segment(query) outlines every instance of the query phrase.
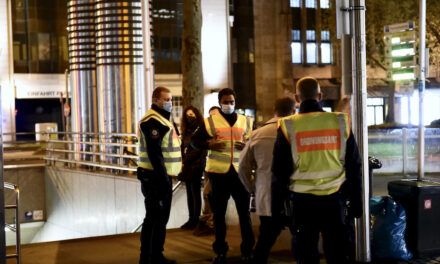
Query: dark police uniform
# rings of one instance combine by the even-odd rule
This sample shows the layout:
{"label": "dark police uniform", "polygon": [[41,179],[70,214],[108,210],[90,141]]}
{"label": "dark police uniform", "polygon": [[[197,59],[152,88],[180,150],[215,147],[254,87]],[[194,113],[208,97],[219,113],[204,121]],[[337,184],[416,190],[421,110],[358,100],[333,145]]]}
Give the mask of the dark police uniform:
{"label": "dark police uniform", "polygon": [[[142,154],[140,154],[139,166],[137,172],[138,178],[141,183],[141,189],[145,199],[144,201],[146,212],[141,233],[141,243],[140,264],[151,264],[174,263],[176,262],[165,259],[163,255],[163,249],[166,233],[166,225],[168,221],[170,213],[172,196],[172,183],[166,167],[167,157],[164,158],[163,138],[170,130],[170,126],[165,125],[155,118],[150,118],[145,121],[141,121],[139,125],[140,133],[142,136],[140,140],[144,140],[143,142],[147,156],[147,162],[154,169],[142,168]],[[169,120],[171,114],[153,104],[151,109],[162,116],[164,119]],[[177,131],[174,125],[175,133]]]}

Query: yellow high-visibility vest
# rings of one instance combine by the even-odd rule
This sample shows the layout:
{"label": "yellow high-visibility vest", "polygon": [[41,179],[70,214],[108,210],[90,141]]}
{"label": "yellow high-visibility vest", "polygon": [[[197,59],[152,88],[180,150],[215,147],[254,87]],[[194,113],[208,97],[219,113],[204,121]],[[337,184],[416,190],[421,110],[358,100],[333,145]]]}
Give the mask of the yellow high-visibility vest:
{"label": "yellow high-visibility vest", "polygon": [[278,124],[290,144],[295,171],[290,178],[290,190],[294,192],[303,193],[308,193],[316,195],[328,195],[337,192],[346,178],[344,164],[345,164],[346,142],[348,138],[350,129],[347,115],[342,113],[312,112],[313,113],[298,114],[281,119]]}
{"label": "yellow high-visibility vest", "polygon": [[145,136],[140,128],[141,124],[147,121],[152,118],[158,121],[165,126],[169,127],[168,132],[163,136],[161,145],[162,153],[164,160],[164,164],[167,170],[167,174],[171,176],[175,176],[179,174],[181,170],[182,166],[181,147],[180,149],[181,141],[176,132],[172,123],[154,110],[150,109],[146,114],[140,121],[138,125],[138,156],[139,154],[138,166],[148,170],[154,170],[154,169],[148,156],[147,150],[147,146]]}
{"label": "yellow high-visibility vest", "polygon": [[209,150],[206,165],[205,171],[213,173],[218,173],[222,174],[227,173],[232,165],[237,173],[238,171],[239,158],[241,151],[234,148],[234,142],[244,142],[249,136],[252,131],[253,120],[237,113],[237,120],[233,126],[231,127],[226,119],[220,114],[216,114],[204,120],[207,133],[217,141],[225,143],[226,147],[222,151]]}

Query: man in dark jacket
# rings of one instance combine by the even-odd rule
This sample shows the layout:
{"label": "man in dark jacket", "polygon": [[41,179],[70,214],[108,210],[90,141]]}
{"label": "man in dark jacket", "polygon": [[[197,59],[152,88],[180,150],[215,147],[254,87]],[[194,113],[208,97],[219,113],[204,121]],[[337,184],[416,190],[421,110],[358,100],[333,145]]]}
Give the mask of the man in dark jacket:
{"label": "man in dark jacket", "polygon": [[166,231],[166,226],[170,214],[172,194],[172,184],[170,176],[176,176],[180,171],[182,166],[181,159],[180,140],[175,125],[169,121],[172,107],[172,97],[169,89],[162,87],[158,87],[153,92],[153,103],[151,108],[144,117],[140,120],[138,130],[139,156],[137,176],[141,183],[142,192],[145,198],[145,205],[146,213],[143,224],[141,234],[141,251],[139,264],[172,264],[177,262],[165,258],[163,254]]}
{"label": "man in dark jacket", "polygon": [[[349,119],[342,113],[325,113],[320,104],[321,95],[319,85],[316,79],[310,77],[306,77],[298,81],[297,88],[296,100],[300,102],[300,114],[291,117],[280,123],[274,150],[272,169],[272,211],[273,217],[282,218],[284,208],[283,203],[289,196],[293,195],[293,216],[295,235],[297,239],[296,257],[299,264],[319,264],[319,257],[317,247],[320,231],[323,235],[325,256],[328,264],[341,264],[348,263],[348,230],[345,224],[344,205],[346,198],[351,202],[348,211],[348,217],[360,217],[362,213],[361,161],[353,134],[346,127]],[[327,118],[334,118],[335,122],[327,122]],[[335,124],[331,129],[326,124]],[[337,156],[345,152],[343,157]]]}

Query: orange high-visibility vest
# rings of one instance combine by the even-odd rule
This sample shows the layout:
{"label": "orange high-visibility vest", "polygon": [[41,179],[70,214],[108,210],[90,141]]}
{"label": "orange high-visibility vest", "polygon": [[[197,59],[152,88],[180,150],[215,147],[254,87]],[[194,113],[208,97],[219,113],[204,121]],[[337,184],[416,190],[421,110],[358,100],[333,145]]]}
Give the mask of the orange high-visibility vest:
{"label": "orange high-visibility vest", "polygon": [[225,118],[221,114],[217,114],[205,119],[205,125],[207,133],[216,140],[225,143],[226,147],[222,151],[209,150],[205,169],[207,172],[218,173],[222,174],[227,173],[232,165],[238,173],[238,169],[239,159],[241,151],[234,148],[234,143],[238,141],[243,142],[248,138],[252,130],[253,120],[237,113],[237,120],[233,126],[231,127]]}

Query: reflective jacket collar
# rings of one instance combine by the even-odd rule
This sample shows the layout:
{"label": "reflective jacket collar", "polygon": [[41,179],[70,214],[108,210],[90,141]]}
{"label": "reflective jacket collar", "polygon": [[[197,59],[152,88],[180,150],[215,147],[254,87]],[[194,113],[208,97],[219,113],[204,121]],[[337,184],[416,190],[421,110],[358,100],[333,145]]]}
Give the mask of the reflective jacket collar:
{"label": "reflective jacket collar", "polygon": [[322,108],[320,102],[319,102],[316,100],[306,100],[300,104],[300,108],[299,113],[319,112],[325,112]]}
{"label": "reflective jacket collar", "polygon": [[157,112],[162,115],[165,119],[170,120],[170,117],[171,113],[164,110],[158,107],[157,105],[153,104],[152,103],[151,109],[155,110]]}

